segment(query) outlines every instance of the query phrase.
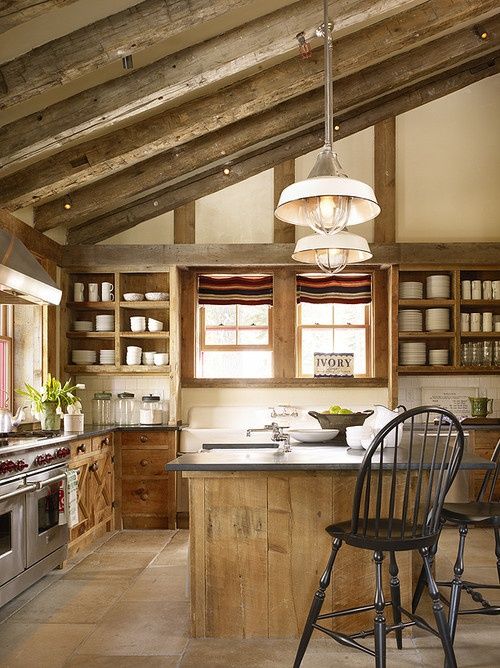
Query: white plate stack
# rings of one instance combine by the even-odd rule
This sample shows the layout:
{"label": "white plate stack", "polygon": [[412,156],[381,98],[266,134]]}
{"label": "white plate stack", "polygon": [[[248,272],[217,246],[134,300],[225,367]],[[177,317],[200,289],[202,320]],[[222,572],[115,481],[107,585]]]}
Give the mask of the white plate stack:
{"label": "white plate stack", "polygon": [[429,365],[448,365],[449,353],[448,349],[429,349]]}
{"label": "white plate stack", "polygon": [[127,346],[126,359],[126,364],[130,366],[140,365],[142,360],[142,348],[137,346]]}
{"label": "white plate stack", "polygon": [[103,349],[99,351],[99,363],[102,365],[115,365],[115,353],[114,349]]}
{"label": "white plate stack", "polygon": [[426,331],[449,331],[450,327],[450,313],[448,308],[434,308],[426,310]]}
{"label": "white plate stack", "polygon": [[106,314],[102,315],[96,315],[96,332],[107,332],[114,331],[114,315],[110,314]]}
{"label": "white plate stack", "polygon": [[426,361],[426,346],[425,342],[402,342],[400,345],[400,365],[425,365]]}
{"label": "white plate stack", "polygon": [[93,331],[93,325],[91,321],[75,321],[74,324],[74,331],[86,332]]}
{"label": "white plate stack", "polygon": [[431,275],[426,278],[426,297],[430,298],[449,299],[451,294],[450,289],[450,275]]}
{"label": "white plate stack", "polygon": [[77,349],[72,351],[72,362],[77,365],[82,366],[91,365],[96,363],[97,355],[96,351],[92,350],[85,350]]}
{"label": "white plate stack", "polygon": [[418,310],[408,309],[399,311],[399,331],[404,332],[414,332],[423,330],[423,321],[422,312]]}
{"label": "white plate stack", "polygon": [[423,283],[414,281],[408,281],[406,282],[401,282],[400,285],[399,295],[400,299],[423,299]]}

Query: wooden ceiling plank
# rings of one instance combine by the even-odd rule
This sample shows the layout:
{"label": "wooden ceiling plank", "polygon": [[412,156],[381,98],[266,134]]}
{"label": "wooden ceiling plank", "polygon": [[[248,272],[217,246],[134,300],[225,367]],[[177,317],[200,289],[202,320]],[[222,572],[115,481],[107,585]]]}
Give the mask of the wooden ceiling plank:
{"label": "wooden ceiling plank", "polygon": [[[200,96],[208,86],[223,86],[228,78],[242,77],[250,69],[262,68],[274,58],[283,58],[284,54],[294,54],[297,48],[296,33],[300,30],[313,31],[320,21],[321,9],[317,0],[300,0],[291,5],[238,27],[221,35],[175,53],[119,78],[80,93],[0,129],[0,165],[5,165],[63,147],[69,142],[82,139],[97,131],[111,129],[114,124],[178,102],[186,96]],[[370,20],[380,20],[390,11],[414,5],[416,0],[357,0],[355,9],[351,0],[338,0],[331,3],[335,10],[335,31],[341,31],[363,26]]]}
{"label": "wooden ceiling plank", "polygon": [[[209,194],[250,177],[287,159],[295,158],[320,147],[323,141],[323,128],[319,127],[301,135],[282,142],[275,148],[270,149],[259,155],[244,158],[232,167],[229,175],[223,175],[221,170],[208,170],[205,177],[201,176],[196,180],[192,179],[184,185],[180,184],[174,188],[167,188],[93,221],[71,229],[68,234],[68,244],[92,244],[104,240],[136,225],[182,205],[191,199],[198,198]],[[431,82],[421,84],[413,90],[391,99],[341,122],[338,139],[360,131],[385,119],[405,112],[456,91],[484,78],[499,73],[500,65],[498,60],[489,65],[480,65],[451,72]]]}
{"label": "wooden ceiling plank", "polygon": [[396,117],[390,117],[374,125],[374,187],[381,210],[374,227],[374,241],[382,243],[391,243],[396,241]]}
{"label": "wooden ceiling plank", "polygon": [[[196,141],[196,151],[187,144],[172,150],[169,154],[160,154],[109,177],[72,192],[72,209],[64,210],[64,198],[59,198],[37,207],[35,211],[35,227],[42,231],[61,225],[72,227],[104,213],[112,208],[150,189],[160,187],[167,181],[169,172],[175,165],[176,175],[204,166],[215,159],[243,149],[274,132],[274,136],[286,131],[285,115],[290,131],[323,116],[322,89],[288,101],[260,115],[241,121],[215,133],[210,143],[210,134]],[[410,86],[439,72],[451,69],[454,65],[474,59],[490,52],[490,48],[499,48],[500,40],[494,31],[488,48],[469,29],[465,29],[393,58],[337,82],[334,99],[342,105],[341,109],[336,108],[336,113],[341,114],[378,98]],[[491,30],[500,25],[500,16],[491,20],[488,25]],[[173,155],[173,162],[168,161]]]}
{"label": "wooden ceiling plank", "polygon": [[0,109],[24,102],[53,88],[73,81],[86,74],[117,60],[121,60],[122,56],[145,49],[185,31],[191,31],[194,26],[217,18],[228,12],[249,5],[252,0],[224,0],[217,2],[210,0],[138,0],[137,4],[118,12],[36,48],[29,52],[1,65],[0,70],[8,84],[8,93],[0,98]]}
{"label": "wooden ceiling plank", "polygon": [[40,15],[56,8],[72,4],[77,0],[4,0],[0,6],[0,34],[17,26],[35,18]]}

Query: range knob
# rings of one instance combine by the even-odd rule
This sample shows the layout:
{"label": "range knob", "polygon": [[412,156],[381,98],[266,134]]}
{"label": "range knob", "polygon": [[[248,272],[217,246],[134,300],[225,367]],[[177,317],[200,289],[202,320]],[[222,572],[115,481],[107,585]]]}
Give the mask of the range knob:
{"label": "range knob", "polygon": [[18,460],[15,464],[15,469],[18,471],[22,471],[27,468],[28,468],[29,465],[23,460]]}
{"label": "range knob", "polygon": [[44,460],[46,463],[50,463],[54,458],[53,454],[47,453],[44,456]]}
{"label": "range knob", "polygon": [[45,462],[45,456],[43,455],[37,455],[34,460],[34,465],[37,466],[43,465]]}
{"label": "range knob", "polygon": [[7,461],[3,461],[1,462],[0,463],[0,474],[6,473],[8,469],[7,468]]}
{"label": "range knob", "polygon": [[4,468],[4,472],[12,472],[16,470],[16,464],[15,462],[11,460],[8,460],[3,463]]}
{"label": "range knob", "polygon": [[60,459],[65,457],[69,455],[70,453],[70,449],[65,447],[61,448],[60,448],[55,451],[55,456]]}

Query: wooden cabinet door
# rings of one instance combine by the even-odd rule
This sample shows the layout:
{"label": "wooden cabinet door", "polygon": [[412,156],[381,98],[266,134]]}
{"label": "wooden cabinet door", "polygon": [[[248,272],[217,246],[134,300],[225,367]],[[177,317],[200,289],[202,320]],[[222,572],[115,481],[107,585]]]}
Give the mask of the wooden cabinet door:
{"label": "wooden cabinet door", "polygon": [[77,464],[70,464],[69,468],[74,469],[78,471],[78,508],[79,520],[78,524],[70,529],[70,543],[83,535],[93,529],[94,525],[93,499],[92,484],[92,475],[89,469],[92,463],[92,459],[89,458],[82,460]]}
{"label": "wooden cabinet door", "polygon": [[94,453],[89,469],[90,483],[90,488],[92,496],[92,509],[94,526],[98,526],[105,522],[111,522],[113,517],[114,485],[114,472],[113,451],[113,447],[103,447],[98,453]]}

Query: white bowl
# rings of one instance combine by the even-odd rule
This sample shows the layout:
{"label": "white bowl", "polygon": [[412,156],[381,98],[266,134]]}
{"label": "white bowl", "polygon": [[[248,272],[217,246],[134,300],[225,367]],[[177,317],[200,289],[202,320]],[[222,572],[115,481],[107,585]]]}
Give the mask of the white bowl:
{"label": "white bowl", "polygon": [[141,355],[142,353],[142,348],[138,346],[129,345],[131,346],[127,346],[127,354],[137,354]]}
{"label": "white bowl", "polygon": [[349,446],[354,449],[362,449],[363,447],[361,441],[362,438],[369,438],[369,432],[370,430],[363,425],[357,425],[357,426],[346,427],[346,441]]}
{"label": "white bowl", "polygon": [[170,293],[164,292],[149,292],[145,294],[145,299],[149,301],[164,301],[168,300],[169,294]]}
{"label": "white bowl", "polygon": [[93,325],[91,321],[75,321],[74,324],[74,331],[83,331],[87,332],[93,330]]}
{"label": "white bowl", "polygon": [[162,322],[150,319],[148,319],[148,330],[151,332],[158,332],[163,330],[163,326],[164,326]]}
{"label": "white bowl", "polygon": [[289,431],[289,435],[297,441],[305,443],[313,443],[330,441],[338,435],[339,430],[335,429],[296,429]]}
{"label": "white bowl", "polygon": [[140,293],[125,293],[123,296],[124,301],[143,301],[144,299],[144,294]]}
{"label": "white bowl", "polygon": [[157,366],[167,365],[169,360],[169,356],[168,353],[155,353],[154,358],[154,364]]}

